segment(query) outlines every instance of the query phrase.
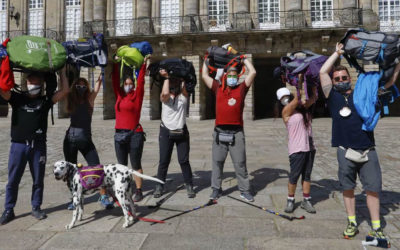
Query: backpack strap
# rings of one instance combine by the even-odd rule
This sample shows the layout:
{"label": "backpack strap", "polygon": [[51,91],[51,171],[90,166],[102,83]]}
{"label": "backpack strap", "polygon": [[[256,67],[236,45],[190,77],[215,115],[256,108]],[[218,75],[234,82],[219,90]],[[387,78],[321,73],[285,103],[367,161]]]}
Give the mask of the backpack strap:
{"label": "backpack strap", "polygon": [[49,62],[49,66],[52,71],[54,67],[52,60],[51,49],[51,44],[49,40],[47,40],[47,51]]}

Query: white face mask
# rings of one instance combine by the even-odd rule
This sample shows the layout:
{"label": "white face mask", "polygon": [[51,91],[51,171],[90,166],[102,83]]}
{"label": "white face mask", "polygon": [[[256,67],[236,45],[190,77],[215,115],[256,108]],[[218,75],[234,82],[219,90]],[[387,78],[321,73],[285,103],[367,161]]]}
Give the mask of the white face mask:
{"label": "white face mask", "polygon": [[125,93],[129,93],[133,88],[133,85],[124,85],[124,89]]}
{"label": "white face mask", "polygon": [[284,106],[288,105],[290,101],[290,99],[287,95],[287,97],[283,97],[281,100],[281,104]]}
{"label": "white face mask", "polygon": [[39,94],[41,90],[41,86],[39,85],[27,85],[28,93],[31,95],[35,95]]}

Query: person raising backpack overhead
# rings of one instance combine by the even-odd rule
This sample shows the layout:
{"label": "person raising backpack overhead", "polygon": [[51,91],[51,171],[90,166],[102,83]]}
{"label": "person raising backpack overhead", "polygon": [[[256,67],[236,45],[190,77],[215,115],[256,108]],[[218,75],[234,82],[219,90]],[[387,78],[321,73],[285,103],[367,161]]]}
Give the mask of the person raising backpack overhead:
{"label": "person raising backpack overhead", "polygon": [[[133,77],[134,71],[126,67],[122,75],[123,77],[123,87],[120,86],[120,76],[119,65],[117,62],[114,66],[112,81],[113,85],[113,89],[116,97],[115,111],[116,117],[114,141],[115,145],[115,150],[118,163],[123,165],[128,166],[128,154],[133,169],[141,173],[143,173],[141,162],[145,138],[145,134],[142,126],[140,123],[141,110],[144,96],[144,87],[147,62],[150,56],[146,56],[142,65],[141,65],[138,78]],[[136,191],[133,199],[134,203],[143,200],[142,185],[143,181],[140,177],[134,176],[136,187]]]}
{"label": "person raising backpack overhead", "polygon": [[[187,91],[185,83],[183,79],[176,76],[169,75],[166,69],[161,68],[159,71],[160,75],[165,79],[162,88],[160,96],[160,100],[162,103],[162,109],[159,139],[159,147],[160,157],[158,169],[157,178],[165,182],[174,144],[176,144],[179,164],[180,164],[187,192],[188,198],[194,198],[196,194],[193,189],[192,170],[189,160],[190,144],[190,138],[188,129],[186,123],[187,108],[189,95]],[[159,198],[164,192],[164,186],[160,184],[157,184],[154,192],[154,198]]]}
{"label": "person raising backpack overhead", "polygon": [[211,182],[212,192],[209,198],[215,200],[221,196],[222,192],[221,186],[223,169],[226,158],[229,150],[234,165],[240,193],[240,196],[247,201],[253,202],[254,200],[250,186],[246,163],[245,137],[243,129],[243,112],[246,94],[253,83],[256,75],[256,71],[254,67],[248,59],[244,59],[242,63],[248,68],[248,74],[243,82],[239,82],[238,69],[234,67],[227,68],[227,73],[223,76],[226,80],[226,84],[221,84],[210,76],[206,63],[203,64],[202,75],[203,80],[207,87],[211,89],[216,94],[216,118],[213,136],[212,155],[212,173]]}
{"label": "person raising backpack overhead", "polygon": [[34,72],[29,73],[26,79],[27,91],[16,91],[15,89],[6,91],[0,89],[0,96],[10,103],[12,109],[11,128],[11,144],[8,165],[8,182],[6,188],[5,209],[0,219],[0,224],[3,225],[9,222],[15,218],[14,209],[17,201],[19,184],[24,173],[25,168],[28,162],[33,180],[31,201],[32,209],[32,216],[39,220],[47,218],[46,214],[41,209],[43,196],[45,168],[47,153],[46,137],[48,124],[48,115],[49,111],[53,105],[65,97],[68,93],[68,80],[66,79],[65,68],[60,71],[61,89],[50,96],[42,96],[45,78],[42,73]]}
{"label": "person raising backpack overhead", "polygon": [[[275,117],[278,117],[281,110],[282,118],[288,132],[288,149],[289,153],[290,169],[288,185],[288,192],[287,205],[285,209],[285,213],[292,213],[295,208],[295,191],[299,177],[301,176],[301,183],[303,191],[303,200],[301,203],[301,207],[310,213],[315,213],[316,211],[311,202],[310,189],[311,191],[311,175],[316,151],[314,145],[312,130],[312,116],[310,108],[316,101],[318,99],[316,86],[314,86],[307,101],[302,102],[299,98],[296,92],[293,96],[287,88],[281,88],[277,90],[278,108],[279,113],[275,113]],[[300,84],[303,80],[303,75],[299,74]]]}
{"label": "person raising backpack overhead", "polygon": [[[91,126],[95,100],[100,90],[102,79],[102,75],[100,75],[92,91],[90,89],[90,85],[87,79],[83,78],[79,78],[74,81],[69,92],[68,97],[67,110],[70,115],[70,125],[66,133],[63,145],[63,149],[65,160],[72,163],[77,164],[78,150],[82,154],[89,166],[95,166],[100,165],[100,160],[95,146],[92,140]],[[102,187],[100,191],[100,202],[103,207],[107,209],[113,208],[113,205],[106,194],[106,188]],[[74,209],[73,203],[71,201],[68,205],[69,211]]]}

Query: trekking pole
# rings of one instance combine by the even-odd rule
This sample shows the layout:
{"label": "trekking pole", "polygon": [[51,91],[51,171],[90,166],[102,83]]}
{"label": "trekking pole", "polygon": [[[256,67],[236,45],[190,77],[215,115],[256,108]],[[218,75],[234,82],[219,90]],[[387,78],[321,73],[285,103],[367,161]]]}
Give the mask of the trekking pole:
{"label": "trekking pole", "polygon": [[290,221],[296,220],[300,220],[305,219],[305,216],[296,217],[294,216],[289,216],[282,214],[279,213],[269,209],[246,202],[236,198],[229,195],[227,196],[230,198],[238,201],[249,205],[260,209],[272,214],[279,216],[286,219]]}
{"label": "trekking pole", "polygon": [[155,205],[151,205],[147,206],[148,208],[152,209],[161,207],[162,204],[171,197],[179,190],[185,185],[183,184],[182,184],[178,186],[174,191],[170,193],[166,196],[165,197],[158,201],[157,201]]}
{"label": "trekking pole", "polygon": [[[165,222],[167,220],[177,217],[182,215],[199,209],[216,204],[217,204],[217,201],[215,200],[210,199],[206,204],[190,209],[174,215],[166,218],[161,221]],[[149,225],[153,225],[157,223],[155,222],[154,222]]]}

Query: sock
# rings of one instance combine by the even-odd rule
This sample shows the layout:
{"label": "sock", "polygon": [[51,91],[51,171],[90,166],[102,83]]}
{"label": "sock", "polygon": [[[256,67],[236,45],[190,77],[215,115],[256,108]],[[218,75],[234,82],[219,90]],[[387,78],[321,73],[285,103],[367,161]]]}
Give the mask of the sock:
{"label": "sock", "polygon": [[294,194],[290,195],[292,194],[288,194],[288,200],[294,200]]}
{"label": "sock", "polygon": [[371,221],[372,225],[372,229],[375,230],[381,227],[380,222],[380,220],[373,220]]}
{"label": "sock", "polygon": [[307,200],[310,199],[311,199],[309,192],[308,194],[304,193],[303,194],[303,198]]}
{"label": "sock", "polygon": [[348,216],[348,219],[350,223],[352,223],[357,226],[356,217],[357,216]]}

